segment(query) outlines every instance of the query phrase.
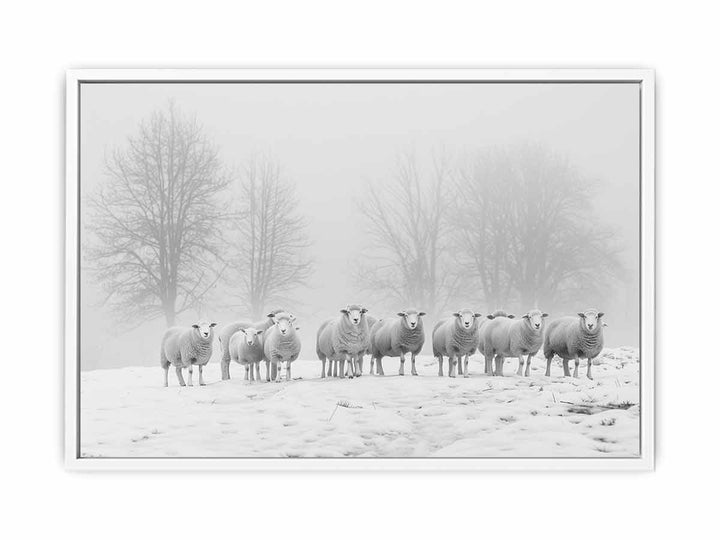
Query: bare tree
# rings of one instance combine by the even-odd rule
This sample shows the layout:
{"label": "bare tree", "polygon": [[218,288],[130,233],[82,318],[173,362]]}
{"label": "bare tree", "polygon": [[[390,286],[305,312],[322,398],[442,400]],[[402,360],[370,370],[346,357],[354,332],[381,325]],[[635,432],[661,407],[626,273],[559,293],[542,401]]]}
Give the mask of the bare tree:
{"label": "bare tree", "polygon": [[459,207],[457,214],[460,223],[458,248],[463,255],[464,266],[479,282],[481,291],[490,309],[515,305],[524,309],[539,305],[567,306],[574,302],[586,302],[598,299],[605,287],[622,273],[612,229],[608,228],[594,212],[592,183],[586,180],[565,160],[538,146],[524,145],[505,150],[495,149],[479,153],[468,167],[460,168],[455,184]]}
{"label": "bare tree", "polygon": [[195,120],[184,117],[172,102],[166,108],[157,111],[140,124],[137,134],[128,138],[126,147],[114,150],[106,160],[106,169],[109,181],[89,197],[86,230],[91,239],[87,247],[87,254],[97,279],[106,292],[105,301],[122,317],[133,320],[134,325],[163,315],[168,325],[174,324],[177,315],[189,309],[198,307],[220,278],[225,265],[220,250],[222,223],[227,216],[220,197],[229,184],[229,178],[222,174],[217,151],[204,135],[201,127]]}
{"label": "bare tree", "polygon": [[369,237],[371,241],[369,248],[363,252],[358,279],[365,290],[374,295],[376,299],[385,299],[385,303],[404,306],[413,305],[435,316],[445,309],[454,296],[458,283],[457,273],[450,271],[451,261],[448,256],[447,186],[448,168],[444,160],[435,161],[431,178],[422,178],[415,157],[406,153],[398,161],[396,173],[385,183],[369,186],[366,200],[362,201],[360,207],[367,219]]}
{"label": "bare tree", "polygon": [[238,267],[240,275],[240,299],[249,309],[254,320],[261,318],[267,310],[292,301],[290,296],[293,289],[305,285],[312,271],[312,265],[305,253],[310,244],[306,230],[307,220],[297,212],[298,202],[294,185],[282,176],[279,166],[268,156],[253,158],[245,168],[240,187],[240,211],[238,243]]}

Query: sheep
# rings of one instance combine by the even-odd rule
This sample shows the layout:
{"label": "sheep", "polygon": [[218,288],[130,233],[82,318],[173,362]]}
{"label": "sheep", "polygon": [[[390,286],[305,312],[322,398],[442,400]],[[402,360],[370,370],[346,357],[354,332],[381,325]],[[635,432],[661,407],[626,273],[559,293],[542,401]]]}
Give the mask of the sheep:
{"label": "sheep", "polygon": [[[360,364],[360,368],[359,370],[361,374],[363,370],[364,356],[366,355],[371,355],[370,368],[370,374],[372,374],[374,365],[374,359],[372,358],[370,346],[369,346],[361,357]],[[371,334],[373,326],[377,323],[378,319],[375,317],[368,315],[366,315],[368,326],[368,330]]]}
{"label": "sheep", "polygon": [[231,359],[236,362],[245,366],[245,380],[255,381],[255,379],[260,380],[260,362],[264,357],[264,352],[262,340],[263,329],[257,329],[253,327],[241,328],[230,338],[229,348]]}
{"label": "sheep", "polygon": [[515,320],[505,317],[498,317],[488,322],[484,335],[484,341],[483,346],[485,358],[495,358],[494,376],[503,376],[503,364],[506,357],[517,357],[519,362],[517,374],[522,376],[524,360],[523,355],[527,355],[525,370],[525,377],[529,376],[532,357],[540,350],[543,342],[544,320],[548,315],[537,309],[533,309],[526,313],[522,318]]}
{"label": "sheep", "polygon": [[[316,352],[322,363],[323,378],[325,374],[325,364],[328,359],[333,368],[331,373],[342,378],[347,374],[351,377],[362,375],[359,371],[360,359],[369,346],[369,332],[366,314],[368,310],[361,305],[353,304],[340,310],[341,316],[325,321],[319,328],[316,339]],[[345,373],[345,362],[347,361],[347,373]],[[330,368],[327,373],[330,375]]]}
{"label": "sheep", "polygon": [[479,351],[485,359],[485,368],[484,373],[492,376],[492,357],[485,355],[484,348],[484,342],[485,332],[487,328],[487,322],[497,317],[506,317],[510,319],[514,319],[516,315],[508,314],[503,310],[495,310],[492,314],[486,315],[488,316],[480,321],[479,332]]}
{"label": "sheep", "polygon": [[230,379],[230,363],[231,357],[229,349],[230,340],[233,335],[242,328],[254,328],[258,330],[266,330],[272,326],[274,322],[273,318],[275,314],[282,312],[283,310],[277,309],[270,312],[265,320],[253,323],[248,321],[237,321],[226,326],[219,332],[218,339],[221,345],[222,356],[221,357],[221,376],[222,380],[226,380]]}
{"label": "sheep", "polygon": [[168,387],[168,370],[171,363],[175,368],[180,386],[186,386],[182,373],[183,368],[188,368],[188,385],[193,387],[193,365],[198,365],[199,373],[199,385],[204,387],[203,368],[208,362],[212,354],[212,345],[216,323],[199,322],[189,327],[170,327],[164,334],[161,342],[160,363],[164,371],[164,387]]}
{"label": "sheep", "polygon": [[575,365],[573,378],[578,378],[580,358],[587,358],[587,378],[592,380],[592,360],[599,355],[603,348],[604,344],[603,328],[605,324],[601,319],[605,313],[590,309],[573,316],[560,318],[550,323],[545,338],[543,348],[547,363],[545,375],[549,377],[552,360],[556,354],[563,360],[564,377],[570,375],[568,364],[570,360],[574,360]]}
{"label": "sheep", "polygon": [[[448,356],[448,376],[455,378],[456,366],[459,373],[468,378],[468,357],[475,352],[479,344],[479,319],[483,316],[470,309],[463,309],[454,313],[453,316],[437,322],[432,333],[433,354],[438,360],[438,375],[443,377],[443,356]],[[462,360],[465,356],[465,370],[463,374]]]}
{"label": "sheep", "polygon": [[266,381],[273,380],[279,382],[281,378],[282,362],[286,362],[286,381],[292,381],[291,364],[298,358],[301,348],[301,341],[297,332],[299,328],[295,326],[295,316],[285,312],[281,312],[274,315],[274,325],[265,331],[263,342],[263,354],[266,366]]}
{"label": "sheep", "polygon": [[377,375],[384,375],[382,360],[385,356],[400,358],[399,375],[404,376],[405,355],[410,352],[411,358],[411,374],[417,377],[416,362],[416,357],[421,351],[425,341],[424,327],[422,318],[427,313],[414,309],[407,309],[396,314],[398,318],[386,319],[381,319],[374,324],[370,333],[370,347],[371,361],[370,372],[373,373],[373,363],[377,366]]}

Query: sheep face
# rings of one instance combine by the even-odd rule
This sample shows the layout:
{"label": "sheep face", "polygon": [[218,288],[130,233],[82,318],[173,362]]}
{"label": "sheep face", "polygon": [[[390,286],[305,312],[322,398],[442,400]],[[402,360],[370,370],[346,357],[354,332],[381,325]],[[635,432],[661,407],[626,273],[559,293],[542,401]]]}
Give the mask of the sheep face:
{"label": "sheep face", "polygon": [[192,326],[197,334],[203,339],[211,339],[212,334],[212,330],[216,325],[217,323],[198,322],[200,323],[193,324]]}
{"label": "sheep face", "polygon": [[591,309],[583,312],[579,312],[578,314],[580,318],[583,329],[591,333],[597,332],[599,328],[601,328],[603,323],[600,319],[604,314],[603,312],[599,312],[593,309]]}
{"label": "sheep face", "polygon": [[341,309],[341,313],[343,313],[348,319],[352,325],[356,326],[360,324],[364,315],[368,310],[360,305],[349,305],[345,308]]}
{"label": "sheep face", "polygon": [[456,319],[457,323],[464,328],[467,329],[471,328],[476,318],[482,317],[482,314],[473,312],[472,310],[466,309],[453,313],[453,314]]}
{"label": "sheep face", "polygon": [[295,316],[285,313],[279,313],[281,314],[276,314],[274,318],[276,327],[280,334],[284,336],[288,334],[294,327]]}
{"label": "sheep face", "polygon": [[416,328],[419,324],[420,318],[427,314],[424,312],[419,312],[413,309],[409,309],[398,313],[397,315],[402,318],[403,322],[407,327],[412,330]]}
{"label": "sheep face", "polygon": [[251,327],[251,328],[242,329],[238,330],[244,334],[245,338],[246,344],[250,346],[254,345],[258,338],[256,337],[263,333],[263,330],[259,330]]}
{"label": "sheep face", "polygon": [[525,314],[523,318],[530,327],[532,329],[536,331],[541,331],[543,324],[543,319],[549,315],[540,311],[541,310],[534,309]]}

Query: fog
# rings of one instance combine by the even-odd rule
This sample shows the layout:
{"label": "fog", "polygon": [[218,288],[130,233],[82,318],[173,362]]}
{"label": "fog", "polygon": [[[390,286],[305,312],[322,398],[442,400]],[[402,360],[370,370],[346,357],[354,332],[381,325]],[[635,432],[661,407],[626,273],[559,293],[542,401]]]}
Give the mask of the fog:
{"label": "fog", "polygon": [[[310,245],[306,251],[314,266],[307,285],[293,290],[293,305],[282,306],[297,314],[303,338],[302,360],[314,360],[314,336],[318,323],[349,303],[365,303],[374,316],[385,316],[410,305],[374,305],[358,280],[358,267],[373,244],[367,233],[371,225],[360,209],[371,184],[382,187],[393,179],[400,155],[414,155],[421,177],[430,176],[438,159],[446,159],[454,167],[483,149],[512,147],[524,144],[539,145],[570,163],[593,187],[592,207],[587,214],[613,230],[623,273],[603,295],[603,305],[594,306],[607,313],[606,345],[639,345],[639,86],[630,84],[249,84],[83,84],[81,90],[81,220],[83,228],[93,229],[85,200],[109,179],[104,158],[116,148],[123,148],[143,120],[172,101],[184,114],[196,117],[206,136],[218,147],[220,160],[230,175],[234,174],[257,155],[271,156],[285,179],[296,185],[297,213],[306,217]],[[166,323],[160,318],[127,332],[118,317],[102,305],[103,291],[88,271],[89,264],[84,251],[81,275],[81,355],[83,369],[159,364],[159,342]],[[197,310],[178,315],[178,323],[186,324],[201,316],[221,324],[249,317],[249,310],[227,308],[218,300]],[[463,304],[447,308],[451,311],[475,302],[476,298],[452,299]],[[502,306],[471,305],[485,313]],[[579,304],[574,311],[550,314],[557,317],[592,306]],[[528,310],[535,306],[511,305],[512,310]],[[434,321],[427,321],[428,333]]]}

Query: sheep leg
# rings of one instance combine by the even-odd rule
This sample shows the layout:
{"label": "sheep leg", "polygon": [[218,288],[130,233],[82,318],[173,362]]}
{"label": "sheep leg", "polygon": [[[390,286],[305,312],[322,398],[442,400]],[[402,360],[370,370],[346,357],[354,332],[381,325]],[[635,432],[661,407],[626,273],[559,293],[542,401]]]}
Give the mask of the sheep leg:
{"label": "sheep leg", "polygon": [[523,375],[524,359],[524,358],[522,354],[521,354],[519,355],[518,356],[518,368],[516,373],[519,377]]}
{"label": "sheep leg", "polygon": [[416,369],[416,355],[413,353],[411,353],[411,375],[415,376],[419,375]]}
{"label": "sheep leg", "polygon": [[580,358],[578,357],[577,356],[574,360],[574,366],[575,364],[573,378],[579,378],[579,370]]}
{"label": "sheep leg", "polygon": [[253,362],[251,362],[248,364],[249,370],[248,369],[249,380],[250,382],[254,382],[255,377],[254,376],[255,370],[255,366]]}
{"label": "sheep leg", "polygon": [[259,382],[261,380],[260,369],[260,361],[259,361],[255,363],[256,380]]}
{"label": "sheep leg", "polygon": [[345,365],[344,372],[344,376],[348,376],[353,379],[353,374],[351,370],[352,357],[350,355],[346,355],[343,361],[344,367]]}
{"label": "sheep leg", "polygon": [[467,378],[469,377],[468,364],[469,366],[469,354],[466,354],[464,358],[464,377]]}
{"label": "sheep leg", "polygon": [[405,357],[405,353],[400,352],[400,359],[399,374],[400,376],[404,376],[404,369]]}
{"label": "sheep leg", "polygon": [[164,387],[168,387],[168,378],[169,364],[168,364],[164,366],[163,365],[164,375]]}
{"label": "sheep leg", "polygon": [[193,385],[193,367],[191,363],[188,367],[188,386],[192,387]]}
{"label": "sheep leg", "polygon": [[266,382],[270,382],[270,362],[269,360],[265,360],[266,370]]}
{"label": "sheep leg", "polygon": [[327,374],[328,378],[329,377],[333,376],[333,368],[334,362],[332,359],[328,359]]}
{"label": "sheep leg", "polygon": [[346,361],[344,357],[342,359],[338,360],[337,361],[339,365],[338,366],[338,376],[339,378],[343,378],[345,377]]}
{"label": "sheep leg", "polygon": [[250,366],[251,365],[247,364],[245,366],[245,375],[244,380],[247,381],[249,380],[249,370]]}
{"label": "sheep leg", "polygon": [[504,376],[504,357],[500,355],[496,355],[495,358],[495,375],[498,376]]}
{"label": "sheep leg", "polygon": [[530,373],[531,360],[533,357],[534,356],[529,354],[527,357],[525,371],[525,377],[529,377]]}
{"label": "sheep leg", "polygon": [[373,356],[371,356],[370,361],[370,369],[369,373],[372,374],[373,374],[375,362],[375,360]]}
{"label": "sheep leg", "polygon": [[339,361],[337,360],[332,360],[332,375],[333,377],[337,377],[338,375],[338,371]]}
{"label": "sheep leg", "polygon": [[360,354],[358,357],[357,363],[357,367],[356,376],[360,377],[363,373],[364,355]]}
{"label": "sheep leg", "polygon": [[448,377],[450,377],[454,378],[455,376],[455,368],[456,360],[453,354],[451,353],[448,357]]}
{"label": "sheep leg", "polygon": [[286,374],[286,379],[287,381],[291,381],[292,380],[291,371],[291,361],[288,361],[287,363]]}
{"label": "sheep leg", "polygon": [[381,376],[384,376],[384,371],[382,363],[382,356],[378,356],[376,360],[376,364],[377,374]]}
{"label": "sheep leg", "polygon": [[176,373],[178,380],[180,386],[186,386],[186,384],[183,378],[182,373],[182,367],[176,367]]}
{"label": "sheep leg", "polygon": [[461,354],[457,356],[457,374],[459,375],[463,375],[463,358]]}
{"label": "sheep leg", "polygon": [[276,359],[275,361],[271,361],[271,380],[279,383],[279,379],[281,375],[281,365]]}
{"label": "sheep leg", "polygon": [[437,356],[439,370],[438,368],[438,376],[441,377],[443,376],[443,357],[444,356],[441,355]]}
{"label": "sheep leg", "polygon": [[325,369],[326,365],[326,361],[325,358],[323,358],[321,359],[322,367],[321,374],[321,378],[325,378],[326,377],[326,373]]}
{"label": "sheep leg", "polygon": [[553,358],[553,354],[549,354],[546,359],[546,369],[545,376],[550,378],[551,374],[551,363]]}
{"label": "sheep leg", "polygon": [[199,366],[198,367],[199,373],[198,377],[200,386],[205,386],[205,383],[203,377],[203,366],[201,365]]}
{"label": "sheep leg", "polygon": [[228,380],[230,379],[229,368],[230,362],[230,358],[228,357],[227,359],[223,357],[221,360],[221,376],[222,380]]}
{"label": "sheep leg", "polygon": [[491,375],[493,374],[492,367],[492,358],[489,356],[485,356],[485,374]]}
{"label": "sheep leg", "polygon": [[592,360],[593,359],[589,358],[587,360],[587,378],[591,380],[593,379],[591,371],[592,364]]}
{"label": "sheep leg", "polygon": [[569,359],[563,359],[563,366],[564,376],[566,376],[566,377],[571,375],[569,369]]}

